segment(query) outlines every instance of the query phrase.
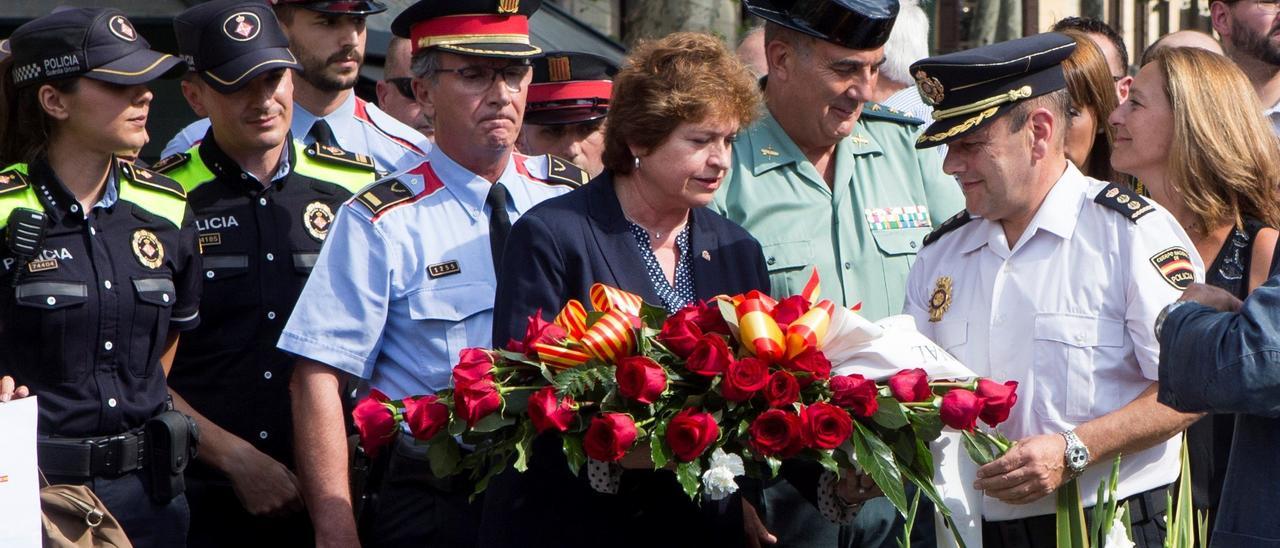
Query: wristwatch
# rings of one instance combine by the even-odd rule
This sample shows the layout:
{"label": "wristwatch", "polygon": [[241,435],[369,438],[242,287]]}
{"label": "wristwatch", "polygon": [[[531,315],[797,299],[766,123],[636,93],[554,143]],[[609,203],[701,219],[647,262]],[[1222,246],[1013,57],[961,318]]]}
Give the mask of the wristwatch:
{"label": "wristwatch", "polygon": [[1159,340],[1163,325],[1169,314],[1174,310],[1191,301],[1184,301],[1180,300],[1169,304],[1161,310],[1156,319],[1154,325],[1154,331],[1157,341]]}
{"label": "wristwatch", "polygon": [[1078,437],[1072,429],[1061,433],[1066,442],[1066,447],[1064,457],[1065,462],[1072,478],[1077,477],[1084,472],[1090,462],[1090,454],[1088,449],[1085,445]]}

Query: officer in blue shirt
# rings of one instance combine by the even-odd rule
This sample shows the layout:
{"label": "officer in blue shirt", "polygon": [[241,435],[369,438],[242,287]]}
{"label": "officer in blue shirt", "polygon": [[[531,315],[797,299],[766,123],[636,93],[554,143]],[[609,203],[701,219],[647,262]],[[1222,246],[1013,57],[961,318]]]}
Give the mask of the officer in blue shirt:
{"label": "officer in blue shirt", "polygon": [[147,140],[146,121],[152,96],[146,84],[160,77],[180,75],[186,68],[179,58],[153,51],[121,11],[111,9],[67,9],[28,22],[14,32],[2,87],[15,92],[0,103],[0,156],[12,164],[0,170],[0,358],[0,376],[9,377],[38,397],[38,462],[50,482],[85,484],[99,496],[136,546],[182,546],[187,538],[188,508],[182,492],[182,471],[194,448],[195,430],[188,418],[169,409],[165,380],[168,358],[179,333],[199,324],[200,266],[194,218],[182,188],[169,178],[120,160],[118,154],[140,148]]}
{"label": "officer in blue shirt", "polygon": [[[389,173],[420,163],[431,146],[423,135],[355,95],[354,88],[365,52],[367,17],[387,10],[382,3],[372,0],[350,1],[322,0],[272,0],[274,10],[290,42],[290,47],[303,69],[295,80],[293,117],[291,128],[293,135],[307,145],[317,142],[372,157],[379,172]],[[200,119],[182,130],[164,147],[162,157],[186,151],[204,137],[209,127],[208,119]]]}
{"label": "officer in blue shirt", "polygon": [[[412,38],[420,103],[436,122],[436,144],[425,161],[374,184],[341,207],[326,244],[281,337],[279,347],[300,357],[292,378],[296,439],[305,444],[296,451],[304,494],[319,545],[353,545],[357,542],[339,391],[342,373],[354,375],[394,398],[430,393],[448,387],[451,368],[462,348],[491,346],[492,314],[496,284],[495,272],[511,222],[542,200],[564,193],[585,181],[586,174],[567,161],[548,156],[529,157],[514,153],[531,76],[530,59],[541,51],[528,43],[528,18],[541,2],[423,1],[407,9],[392,23],[395,35]],[[443,480],[430,476],[425,447],[402,435],[376,464],[382,477],[375,503],[364,506],[360,521],[360,539],[369,544],[467,546],[476,542],[479,504],[467,504],[472,488],[461,478]]]}

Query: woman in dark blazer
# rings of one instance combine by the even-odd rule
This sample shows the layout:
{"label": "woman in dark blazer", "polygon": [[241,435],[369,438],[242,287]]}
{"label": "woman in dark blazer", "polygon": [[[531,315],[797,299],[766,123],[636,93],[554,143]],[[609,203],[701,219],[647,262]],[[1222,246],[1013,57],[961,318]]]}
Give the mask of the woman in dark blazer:
{"label": "woman in dark blazer", "polygon": [[[671,311],[718,295],[770,289],[761,246],[744,229],[705,208],[730,167],[733,136],[754,118],[760,105],[756,83],[737,59],[717,39],[703,34],[680,33],[640,46],[616,78],[606,132],[605,172],[583,187],[531,209],[511,229],[499,273],[494,318],[494,344],[523,337],[529,316],[540,312],[550,320],[570,298],[589,303],[589,287],[599,282],[626,290]],[[524,475],[512,472],[495,479],[486,494],[481,546],[722,546],[743,543],[742,508],[737,496],[701,507],[689,500],[670,471],[628,470],[621,477],[616,494],[603,494],[569,472],[557,438],[546,436],[536,441],[529,469]]]}

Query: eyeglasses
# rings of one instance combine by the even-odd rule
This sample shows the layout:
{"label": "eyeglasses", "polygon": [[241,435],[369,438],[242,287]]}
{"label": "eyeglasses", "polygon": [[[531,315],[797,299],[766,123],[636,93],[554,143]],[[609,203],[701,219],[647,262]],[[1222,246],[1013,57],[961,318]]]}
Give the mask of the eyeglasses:
{"label": "eyeglasses", "polygon": [[506,88],[512,92],[518,92],[526,86],[526,77],[531,73],[532,67],[528,65],[510,65],[498,69],[484,66],[469,66],[453,69],[436,69],[432,73],[452,73],[457,75],[464,90],[471,92],[481,92],[490,88],[500,75]]}
{"label": "eyeglasses", "polygon": [[1273,14],[1280,13],[1280,0],[1253,0],[1254,3],[1261,12]]}
{"label": "eyeglasses", "polygon": [[392,84],[405,99],[413,99],[415,98],[412,86],[412,77],[398,77],[396,78],[386,78],[385,81]]}

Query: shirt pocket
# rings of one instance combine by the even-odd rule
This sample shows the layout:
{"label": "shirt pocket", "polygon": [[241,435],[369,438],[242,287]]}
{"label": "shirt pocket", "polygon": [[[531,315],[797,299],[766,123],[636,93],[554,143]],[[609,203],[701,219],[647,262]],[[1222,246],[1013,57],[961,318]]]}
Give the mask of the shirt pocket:
{"label": "shirt pocket", "polygon": [[878,249],[886,256],[896,256],[915,255],[922,246],[923,239],[932,229],[928,227],[910,228],[872,230],[872,235]]}
{"label": "shirt pocket", "polygon": [[136,297],[134,312],[133,334],[130,338],[131,345],[128,363],[130,373],[138,378],[147,378],[159,367],[155,367],[164,351],[165,344],[169,333],[169,323],[172,306],[176,300],[176,289],[171,278],[134,278],[132,281]]}
{"label": "shirt pocket", "polygon": [[495,289],[491,283],[465,283],[446,287],[423,287],[407,297],[410,318],[416,323],[421,324],[427,355],[420,363],[423,370],[418,372],[433,383],[439,382],[441,386],[447,386],[449,371],[463,349],[474,346],[488,346],[492,335],[492,322],[476,322],[474,317],[492,309]]}
{"label": "shirt pocket", "polygon": [[1042,419],[1055,420],[1064,419],[1068,422],[1077,423],[1092,419],[1095,399],[1096,356],[1100,347],[1118,347],[1124,344],[1124,322],[1086,315],[1041,313],[1035,316],[1033,329],[1034,335],[1034,372],[1036,395],[1034,409]]}
{"label": "shirt pocket", "polygon": [[206,283],[215,283],[242,276],[248,273],[248,255],[216,255],[212,254],[202,256],[202,265]]}
{"label": "shirt pocket", "polygon": [[51,383],[78,382],[90,368],[93,333],[87,334],[81,328],[85,320],[88,284],[73,282],[41,281],[19,285],[14,290],[16,305],[11,326],[19,335],[17,339],[29,342],[14,350],[19,354],[18,364],[25,364],[38,370],[35,376]]}
{"label": "shirt pocket", "polygon": [[803,288],[808,279],[810,266],[814,264],[812,246],[811,242],[807,240],[780,242],[763,245],[763,252],[773,294],[778,295],[789,295],[798,294]]}

